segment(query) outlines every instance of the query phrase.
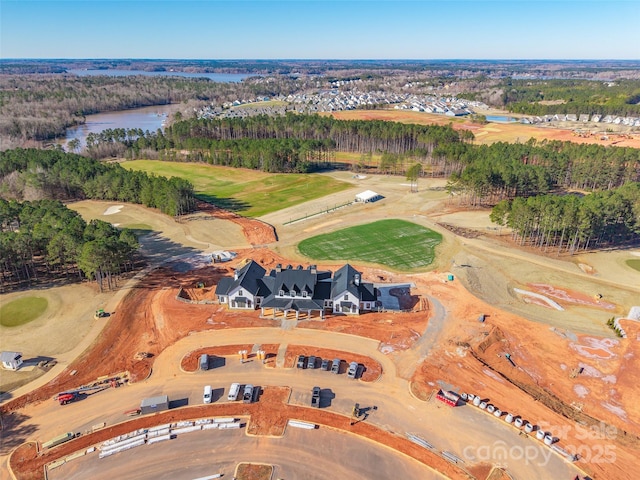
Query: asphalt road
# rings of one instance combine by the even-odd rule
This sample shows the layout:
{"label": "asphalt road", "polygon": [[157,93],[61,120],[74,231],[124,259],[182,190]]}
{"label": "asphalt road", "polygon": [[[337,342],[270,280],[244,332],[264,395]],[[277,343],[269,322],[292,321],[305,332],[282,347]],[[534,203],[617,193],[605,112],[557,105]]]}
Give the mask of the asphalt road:
{"label": "asphalt road", "polygon": [[445,478],[417,461],[390,451],[384,447],[356,436],[322,427],[315,430],[306,430],[288,427],[285,435],[280,438],[253,437],[245,435],[244,430],[213,430],[194,432],[182,435],[173,440],[139,447],[102,459],[98,458],[97,451],[49,471],[48,480],[73,480],[90,478],[96,480],[126,479],[147,480],[189,480],[220,474],[225,478],[231,479],[237,464],[243,462],[268,464],[274,466],[273,479],[300,480],[320,480],[328,478],[362,479],[418,478],[428,480]]}

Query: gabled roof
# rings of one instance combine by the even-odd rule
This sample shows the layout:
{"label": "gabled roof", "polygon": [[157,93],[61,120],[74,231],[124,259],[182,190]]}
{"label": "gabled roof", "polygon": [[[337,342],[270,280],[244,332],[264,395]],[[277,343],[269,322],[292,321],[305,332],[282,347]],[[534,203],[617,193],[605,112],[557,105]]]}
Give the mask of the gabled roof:
{"label": "gabled roof", "polygon": [[21,352],[4,351],[0,353],[0,361],[3,362],[11,362],[21,357]]}
{"label": "gabled roof", "polygon": [[216,295],[227,295],[238,287],[242,287],[252,294],[257,295],[263,285],[262,279],[267,271],[264,268],[256,262],[252,260],[250,262],[234,272],[234,277],[221,279],[216,288]]}
{"label": "gabled roof", "polygon": [[[372,283],[363,283],[361,273],[356,270],[350,265],[346,264],[335,272],[331,292],[331,298],[336,298],[336,296],[341,294],[345,291],[348,291],[360,300],[367,301],[376,301],[375,289]],[[359,278],[358,282],[356,282],[356,274]]]}

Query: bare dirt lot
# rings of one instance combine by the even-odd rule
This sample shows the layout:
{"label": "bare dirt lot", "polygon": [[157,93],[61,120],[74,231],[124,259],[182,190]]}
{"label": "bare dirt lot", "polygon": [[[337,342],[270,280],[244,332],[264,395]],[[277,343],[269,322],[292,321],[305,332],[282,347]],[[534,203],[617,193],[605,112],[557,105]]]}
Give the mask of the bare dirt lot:
{"label": "bare dirt lot", "polygon": [[[483,125],[472,123],[470,119],[418,112],[399,110],[350,110],[331,113],[337,119],[383,120],[409,123],[446,125],[451,123],[454,129],[473,131],[477,143],[513,142],[525,142],[531,138],[538,140],[554,140],[603,145],[608,146],[614,145],[624,147],[640,148],[640,134],[623,132],[615,133],[606,133],[605,129],[615,127],[609,124],[559,122],[539,126],[519,123],[490,123]],[[512,115],[507,112],[494,112],[504,115]],[[584,132],[578,136],[577,130]]]}

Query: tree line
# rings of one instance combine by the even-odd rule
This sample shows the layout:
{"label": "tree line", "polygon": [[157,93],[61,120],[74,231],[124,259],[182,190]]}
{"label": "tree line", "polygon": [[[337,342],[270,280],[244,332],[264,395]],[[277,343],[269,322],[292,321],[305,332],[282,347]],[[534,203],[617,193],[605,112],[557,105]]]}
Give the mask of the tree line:
{"label": "tree line", "polygon": [[633,242],[637,243],[640,239],[640,182],[631,182],[617,188],[607,191],[595,192],[588,195],[542,195],[501,201],[493,209],[490,217],[493,222],[512,229],[514,239],[522,245],[528,245],[559,254],[565,250],[572,254],[578,251]]}
{"label": "tree line", "polygon": [[[515,80],[510,78],[490,88],[501,93],[498,105],[506,108],[511,112],[538,116],[558,114],[595,114],[639,117],[640,113],[640,81],[626,79],[613,82],[605,82],[589,80],[572,80],[562,79],[540,80]],[[490,92],[485,92],[460,94],[460,97],[473,99],[484,100]]]}
{"label": "tree line", "polygon": [[[500,142],[489,145],[475,145],[464,149],[454,161],[463,167],[451,173],[447,187],[450,193],[458,195],[462,203],[474,205],[493,205],[502,200],[539,195],[559,190],[610,190],[631,182],[640,182],[640,150],[632,148],[612,147],[556,141],[538,141],[532,139],[524,144],[512,144]],[[446,147],[442,152],[446,157]]]}
{"label": "tree line", "polygon": [[126,170],[116,163],[106,163],[78,155],[54,150],[16,149],[0,152],[0,197],[17,199],[42,197],[55,199],[70,200],[84,199],[109,200],[142,204],[172,216],[181,215],[195,210],[195,198],[192,184],[186,180],[175,177],[169,179],[140,172]]}
{"label": "tree line", "polygon": [[114,288],[117,275],[133,268],[133,256],[138,247],[138,243],[133,231],[126,229],[119,229],[106,222],[95,220],[86,223],[78,213],[69,209],[58,200],[43,200],[19,202],[15,200],[8,201],[0,197],[0,288],[38,281],[40,276],[86,277],[97,282],[101,292],[105,288]]}
{"label": "tree line", "polygon": [[220,103],[241,98],[252,98],[259,95],[291,94],[299,88],[297,80],[287,77],[280,77],[277,82],[245,81],[238,83],[218,83],[205,78],[196,78],[153,76],[129,76],[125,77],[95,76],[80,77],[67,74],[35,74],[31,75],[0,75],[0,135],[22,145],[29,140],[46,140],[64,136],[66,128],[84,123],[86,115],[102,112],[191,101]]}

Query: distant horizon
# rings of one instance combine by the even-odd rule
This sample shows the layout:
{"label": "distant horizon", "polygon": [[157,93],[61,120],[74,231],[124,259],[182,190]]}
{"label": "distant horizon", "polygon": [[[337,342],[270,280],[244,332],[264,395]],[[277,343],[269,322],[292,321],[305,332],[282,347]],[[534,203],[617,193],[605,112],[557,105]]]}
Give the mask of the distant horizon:
{"label": "distant horizon", "polygon": [[345,58],[230,58],[194,58],[189,57],[177,58],[126,57],[15,57],[0,58],[0,62],[21,60],[32,61],[108,61],[112,60],[123,61],[189,61],[214,62],[218,61],[259,62],[273,62],[282,61],[301,62],[310,61],[363,62],[478,62],[567,62],[575,63],[598,62],[622,62],[629,63],[640,62],[640,58],[562,58],[461,58]]}
{"label": "distant horizon", "polygon": [[633,0],[288,0],[183,0],[130,0],[0,0],[0,57],[4,59],[172,59],[267,60],[271,59],[344,60],[386,59],[391,60],[430,59],[504,60],[637,60],[640,55],[640,2]]}

